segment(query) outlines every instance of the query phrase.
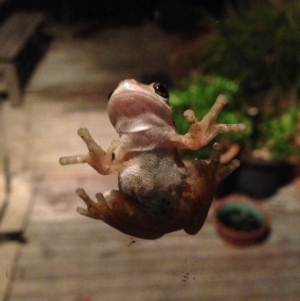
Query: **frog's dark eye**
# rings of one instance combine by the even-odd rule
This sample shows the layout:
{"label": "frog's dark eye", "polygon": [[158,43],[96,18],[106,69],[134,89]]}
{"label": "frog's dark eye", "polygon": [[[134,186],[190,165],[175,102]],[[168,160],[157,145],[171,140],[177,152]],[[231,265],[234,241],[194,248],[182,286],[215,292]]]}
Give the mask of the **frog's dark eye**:
{"label": "frog's dark eye", "polygon": [[153,86],[155,93],[164,98],[167,99],[169,98],[169,93],[167,89],[163,84],[159,83],[154,83]]}

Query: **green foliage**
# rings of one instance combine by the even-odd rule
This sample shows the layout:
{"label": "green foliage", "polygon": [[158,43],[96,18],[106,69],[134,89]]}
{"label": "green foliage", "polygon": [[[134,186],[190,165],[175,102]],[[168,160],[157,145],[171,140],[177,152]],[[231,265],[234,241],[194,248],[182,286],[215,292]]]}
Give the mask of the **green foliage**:
{"label": "green foliage", "polygon": [[263,124],[261,124],[261,129],[262,133],[261,138],[263,145],[268,148],[272,155],[273,159],[285,159],[292,156],[296,156],[300,155],[299,150],[294,144],[295,134],[297,131],[297,118],[298,110],[296,105],[292,105],[286,112],[285,111],[279,119],[277,116],[272,116]]}
{"label": "green foliage", "polygon": [[[200,120],[206,115],[213,105],[218,95],[224,94],[228,97],[229,102],[221,112],[218,119],[218,123],[239,123],[243,122],[247,124],[249,129],[251,129],[251,121],[244,115],[239,107],[236,97],[238,90],[238,85],[234,82],[221,77],[188,77],[182,81],[180,88],[176,89],[170,91],[170,103],[172,107],[174,121],[179,133],[184,134],[188,131],[189,125],[186,119],[183,115],[184,111],[191,108],[195,113],[196,117]],[[220,135],[211,143],[197,152],[185,150],[181,150],[185,157],[193,157],[208,158],[211,153],[211,144],[217,140],[224,139],[242,144],[245,138],[245,134],[230,134],[226,135]],[[248,136],[252,130],[249,130]]]}
{"label": "green foliage", "polygon": [[[229,115],[232,110],[224,111],[228,122],[245,122],[253,130],[254,134],[241,137],[240,142],[244,145],[268,150],[273,159],[285,159],[292,155],[300,155],[300,150],[295,147],[293,143],[297,135],[297,122],[299,132],[299,121],[296,117],[299,105],[295,91],[300,92],[300,0],[252,0],[250,1],[242,1],[234,8],[229,8],[222,20],[217,20],[212,17],[208,17],[208,23],[211,30],[199,48],[194,53],[194,61],[196,69],[202,74],[227,78],[237,83],[234,90],[227,90],[223,93],[228,94],[232,102],[228,109],[233,105],[233,116]],[[244,115],[240,108],[249,109],[255,107],[260,113],[260,124],[256,128]],[[239,106],[235,103],[237,98],[244,103]],[[206,98],[199,93],[199,99]],[[206,92],[214,88],[207,88]]]}
{"label": "green foliage", "polygon": [[[227,95],[229,102],[221,112],[218,119],[218,123],[226,123],[230,124],[239,123],[246,123],[248,130],[245,134],[223,134],[219,135],[207,146],[202,148],[197,152],[186,150],[181,150],[181,154],[187,158],[208,158],[211,153],[212,144],[216,141],[224,142],[237,143],[243,147],[248,147],[254,145],[252,141],[253,137],[254,120],[249,117],[242,109],[239,102],[239,85],[233,81],[220,77],[195,77],[186,77],[181,83],[180,88],[174,89],[170,91],[170,103],[172,107],[174,121],[179,133],[184,134],[188,131],[189,125],[183,114],[185,110],[192,109],[195,113],[196,117],[200,120],[206,115],[213,105],[218,95],[223,94]],[[297,131],[298,124],[297,120],[299,112],[297,105],[293,105],[280,116],[275,115],[271,115],[259,124],[257,141],[255,141],[255,146],[259,149],[267,149],[273,159],[285,159],[291,156],[295,156],[300,157],[300,149],[295,146],[294,141]]]}
{"label": "green foliage", "polygon": [[[300,61],[300,4],[299,0],[264,0],[254,1],[243,1],[236,9],[228,9],[227,13],[222,20],[214,20],[210,17],[209,22],[211,29],[211,33],[206,39],[201,48],[196,50],[194,59],[198,69],[206,74],[212,74],[226,77],[242,83],[248,83],[254,80],[259,81],[269,91],[280,88],[282,91],[286,91],[297,84],[299,79]],[[278,99],[275,96],[273,105],[276,107]]]}

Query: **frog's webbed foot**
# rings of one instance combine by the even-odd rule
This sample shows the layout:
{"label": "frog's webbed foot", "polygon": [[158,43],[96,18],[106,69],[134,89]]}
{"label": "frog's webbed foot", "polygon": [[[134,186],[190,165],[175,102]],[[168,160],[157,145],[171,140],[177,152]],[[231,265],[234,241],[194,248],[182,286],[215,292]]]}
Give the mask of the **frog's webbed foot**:
{"label": "frog's webbed foot", "polygon": [[209,143],[216,135],[220,133],[237,132],[245,132],[246,128],[245,124],[217,124],[217,118],[222,108],[226,105],[228,101],[226,95],[219,95],[215,103],[209,112],[205,115],[201,121],[198,121],[193,111],[189,110],[185,111],[184,114],[190,124],[190,128],[187,134],[185,135],[174,134],[171,139],[176,147],[185,148],[196,150],[205,145]]}
{"label": "frog's webbed foot", "polygon": [[163,230],[161,231],[156,222],[141,205],[131,200],[122,193],[123,192],[113,190],[106,194],[98,193],[96,194],[97,202],[93,201],[82,188],[76,190],[77,195],[86,203],[88,209],[80,208],[82,207],[77,208],[77,212],[85,216],[96,219],[99,219],[118,230],[126,234],[137,237],[148,239],[155,239],[164,235]]}
{"label": "frog's webbed foot", "polygon": [[96,143],[86,128],[80,128],[78,131],[78,135],[82,138],[86,145],[90,153],[80,155],[61,157],[59,161],[61,165],[65,165],[83,163],[87,163],[91,166],[98,172],[104,175],[120,171],[122,168],[122,164],[114,160],[114,151],[121,142],[117,140],[113,140],[110,146],[106,152]]}

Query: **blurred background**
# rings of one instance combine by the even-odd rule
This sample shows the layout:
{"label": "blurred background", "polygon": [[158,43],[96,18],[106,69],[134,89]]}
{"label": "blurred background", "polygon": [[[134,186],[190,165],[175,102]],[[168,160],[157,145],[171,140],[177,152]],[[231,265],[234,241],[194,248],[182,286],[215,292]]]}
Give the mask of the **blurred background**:
{"label": "blurred background", "polygon": [[[229,300],[298,300],[300,293],[300,170],[299,166],[300,146],[299,86],[300,54],[300,3],[296,0],[275,0],[253,1],[242,0],[162,1],[81,1],[34,1],[1,0],[0,5],[0,289],[0,301],[37,300],[87,301],[148,300],[164,301]],[[219,123],[245,123],[249,129],[242,135],[219,135],[213,142],[221,142],[224,148],[222,159],[225,164],[237,157],[242,165],[220,185],[203,229],[196,236],[190,236],[182,231],[171,233],[155,241],[148,241],[125,235],[101,222],[80,216],[75,209],[83,204],[75,193],[76,188],[83,187],[89,195],[117,188],[117,176],[102,176],[86,165],[59,166],[58,160],[61,156],[85,153],[86,147],[76,133],[78,128],[87,127],[96,141],[105,149],[117,135],[106,114],[107,96],[125,78],[134,78],[144,83],[161,82],[169,89],[174,121],[180,134],[189,129],[182,112],[193,108],[199,120],[207,113],[219,94],[226,94],[229,102],[220,115]],[[197,152],[180,151],[180,155],[186,160],[197,158],[209,159],[212,148],[210,144]]]}

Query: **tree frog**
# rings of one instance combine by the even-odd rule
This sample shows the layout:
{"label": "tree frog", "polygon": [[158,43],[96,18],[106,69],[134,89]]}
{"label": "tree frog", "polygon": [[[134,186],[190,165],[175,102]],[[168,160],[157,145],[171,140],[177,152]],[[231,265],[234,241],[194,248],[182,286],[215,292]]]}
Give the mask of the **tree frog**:
{"label": "tree frog", "polygon": [[87,209],[77,208],[78,212],[85,216],[101,220],[120,231],[129,235],[146,239],[157,239],[167,233],[183,229],[187,234],[196,234],[201,228],[206,218],[219,182],[225,178],[238,167],[239,163],[236,159],[227,165],[220,164],[221,147],[219,143],[214,144],[210,161],[194,160],[189,166],[185,166],[178,154],[177,149],[182,148],[197,150],[211,141],[218,133],[235,132],[244,132],[246,128],[244,124],[217,124],[216,120],[221,110],[227,102],[227,98],[223,95],[219,96],[211,109],[202,120],[198,121],[192,109],[185,111],[184,115],[191,126],[185,135],[178,134],[172,118],[172,112],[169,102],[169,94],[167,89],[163,84],[157,83],[145,85],[133,79],[128,79],[119,83],[118,87],[109,95],[108,110],[109,119],[119,135],[119,140],[113,140],[106,152],[96,143],[86,128],[79,128],[78,135],[84,140],[89,152],[85,154],[60,158],[60,164],[65,165],[79,163],[87,163],[99,173],[103,175],[118,173],[119,190],[113,190],[103,194],[99,192],[96,196],[97,202],[93,201],[82,188],[77,189],[76,194],[87,204]]}

